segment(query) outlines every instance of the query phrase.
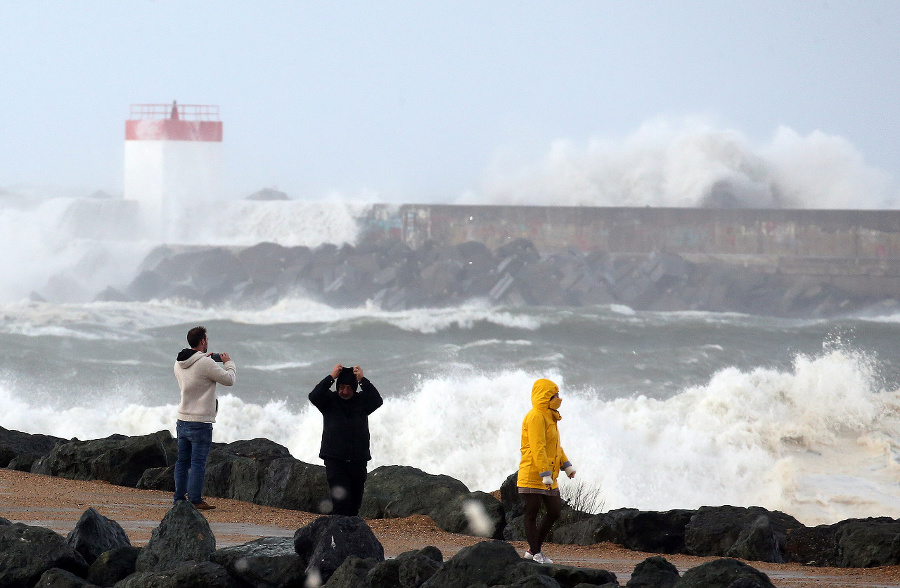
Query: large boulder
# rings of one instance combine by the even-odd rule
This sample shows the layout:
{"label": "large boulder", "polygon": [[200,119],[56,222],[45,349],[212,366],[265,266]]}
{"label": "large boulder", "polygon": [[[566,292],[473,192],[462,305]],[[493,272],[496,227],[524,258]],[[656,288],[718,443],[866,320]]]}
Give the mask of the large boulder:
{"label": "large boulder", "polygon": [[262,242],[240,251],[237,256],[249,279],[255,283],[274,284],[279,280],[284,272],[285,264],[289,255],[289,250],[281,245],[269,242]]}
{"label": "large boulder", "polygon": [[[226,248],[218,248],[208,249],[184,253],[162,260],[154,271],[164,276],[167,283],[171,285],[186,286],[197,292],[199,302],[218,303],[232,298],[239,285],[248,281],[248,275],[234,253]],[[174,290],[166,290],[155,297],[170,297]]]}
{"label": "large boulder", "polygon": [[303,462],[292,457],[273,459],[265,470],[255,502],[268,506],[317,513],[325,513],[330,512],[329,490],[324,467]]}
{"label": "large boulder", "polygon": [[686,571],[675,585],[675,588],[730,588],[737,582],[743,580],[743,584],[748,588],[752,588],[754,584],[759,588],[775,588],[766,574],[742,562],[732,559],[718,559],[697,566]]}
{"label": "large boulder", "polygon": [[625,588],[673,588],[680,578],[677,568],[671,563],[661,556],[654,556],[644,560],[635,567]]}
{"label": "large boulder", "polygon": [[91,583],[104,587],[110,587],[135,572],[137,558],[140,552],[140,547],[124,546],[112,549],[101,554],[89,567],[86,578]]}
{"label": "large boulder", "polygon": [[500,488],[500,499],[506,516],[508,521],[520,516],[524,513],[524,501],[518,491],[517,482],[518,472],[514,472],[505,479]]}
{"label": "large boulder", "polygon": [[842,567],[861,567],[892,566],[900,564],[900,521],[884,517],[859,520],[849,520],[839,523],[835,536],[839,557],[838,564]]}
{"label": "large boulder", "polygon": [[399,558],[398,578],[401,588],[420,588],[421,585],[432,577],[443,564],[443,562],[440,551],[435,547],[429,548],[427,547],[422,550],[410,554],[405,557]]}
{"label": "large boulder", "polygon": [[146,469],[161,467],[173,464],[177,455],[177,443],[169,431],[165,430],[148,435],[131,437],[120,435],[113,435],[104,439],[81,441],[72,441],[56,445],[47,457],[41,461],[38,472],[71,479],[84,480],[103,480],[117,485],[135,487]]}
{"label": "large boulder", "polygon": [[686,526],[691,520],[696,511],[679,509],[662,512],[644,511],[624,514],[617,521],[623,541],[622,545],[630,550],[670,554],[683,552],[685,548],[685,538]]}
{"label": "large boulder", "polygon": [[166,570],[141,572],[133,574],[120,582],[116,584],[116,588],[242,588],[221,565],[207,561],[198,563],[184,563],[172,569]]}
{"label": "large boulder", "polygon": [[379,563],[372,559],[362,559],[350,554],[327,580],[322,588],[366,588],[366,578],[370,571]]}
{"label": "large boulder", "polygon": [[127,287],[124,293],[125,297],[130,300],[147,301],[156,298],[163,298],[167,292],[172,286],[166,277],[161,273],[151,270],[143,270],[137,275]]}
{"label": "large boulder", "polygon": [[367,477],[360,515],[366,518],[403,518],[416,514],[429,515],[434,510],[462,495],[469,495],[469,490],[464,483],[449,476],[429,474],[417,468],[406,466],[393,465],[376,468]]}
{"label": "large boulder", "polygon": [[803,527],[795,529],[788,534],[785,545],[785,557],[787,561],[813,566],[838,566],[838,557],[836,537],[837,525],[821,525],[814,527]]}
{"label": "large boulder", "polygon": [[242,583],[255,588],[278,588],[284,586],[303,586],[306,578],[305,570],[307,562],[296,552],[292,537],[264,537],[241,545],[231,546],[219,549],[210,556],[210,561],[221,565],[234,577]]}
{"label": "large boulder", "polygon": [[414,467],[394,465],[378,467],[368,475],[360,513],[364,518],[403,518],[416,514],[426,515],[432,518],[439,528],[451,532],[502,539],[506,525],[506,516],[501,502],[492,496],[482,492],[470,492],[464,483],[447,475],[432,475]]}
{"label": "large boulder", "polygon": [[53,568],[58,568],[72,573],[83,578],[88,568],[83,557],[66,544],[65,538],[50,529],[37,526],[31,526],[20,523],[0,525],[0,586],[13,588],[34,586],[44,572]]}
{"label": "large boulder", "polygon": [[[562,588],[558,582],[549,576],[541,574],[532,574],[534,575],[525,576],[507,585],[510,588]],[[584,584],[584,586],[579,586],[579,588],[586,588],[589,586],[593,587],[593,584]]]}
{"label": "large boulder", "polygon": [[136,571],[140,573],[171,570],[185,563],[199,563],[208,561],[215,549],[215,539],[208,523],[201,513],[187,501],[179,501],[164,516],[159,526],[153,529],[150,540],[140,553],[136,561]]}
{"label": "large boulder", "polygon": [[586,519],[553,530],[553,540],[558,543],[588,545],[604,541],[616,543],[633,550],[660,553],[684,553],[686,527],[696,511],[678,509],[664,512],[644,511],[623,508],[595,515]]}
{"label": "large boulder", "polygon": [[90,582],[68,571],[57,568],[51,568],[42,574],[34,588],[97,588],[97,585]]}
{"label": "large boulder", "polygon": [[139,489],[163,491],[173,493],[175,489],[174,476],[174,465],[164,467],[149,468],[145,470],[135,487]]}
{"label": "large boulder", "polygon": [[474,584],[484,584],[488,586],[508,583],[507,570],[511,567],[523,561],[512,545],[506,542],[490,539],[462,549],[452,558],[441,566],[434,575],[422,584],[422,588],[466,588]]}
{"label": "large boulder", "polygon": [[372,559],[379,562],[384,560],[384,549],[370,528],[361,518],[338,515],[319,517],[312,523],[298,530],[295,534],[293,540],[295,550],[306,563],[306,574],[317,574],[324,584],[349,555],[353,555],[361,559]]}
{"label": "large boulder", "polygon": [[615,574],[606,570],[559,565],[538,564],[532,561],[520,561],[507,569],[507,580],[513,584],[518,584],[526,581],[530,578],[544,577],[549,578],[563,588],[572,588],[584,584],[595,586],[618,586],[617,578]]}
{"label": "large boulder", "polygon": [[830,525],[822,525],[814,527],[802,527],[791,531],[786,539],[785,551],[787,560],[807,565],[845,567],[867,567],[900,564],[900,521],[886,517],[861,519],[849,519]]}
{"label": "large boulder", "polygon": [[499,259],[514,258],[519,259],[525,265],[538,262],[541,258],[541,256],[534,244],[530,240],[523,238],[518,238],[497,248],[494,252],[495,256]]}
{"label": "large boulder", "polygon": [[748,560],[780,563],[785,561],[785,543],[789,532],[804,525],[792,517],[778,511],[769,511],[760,507],[748,507],[721,506],[719,507],[701,507],[691,518],[685,529],[685,552],[690,555],[739,557]]}
{"label": "large boulder", "polygon": [[558,543],[584,545],[589,545],[601,542],[610,542],[622,545],[627,539],[625,533],[626,521],[640,514],[638,509],[623,508],[604,513],[600,513],[579,521],[566,525],[562,525],[553,530],[553,540]]}
{"label": "large boulder", "polygon": [[388,559],[376,565],[369,573],[366,579],[368,588],[395,588],[399,585],[403,588],[418,588],[433,575],[443,565],[443,557],[439,549],[433,546],[428,546],[420,550],[414,550],[402,553],[395,558]]}
{"label": "large boulder", "polygon": [[496,539],[503,539],[506,523],[505,516],[501,502],[489,494],[479,491],[459,495],[455,498],[438,505],[428,513],[438,527],[449,532]]}
{"label": "large boulder", "polygon": [[264,438],[257,438],[250,440],[241,440],[223,445],[216,445],[211,451],[207,462],[205,491],[207,495],[253,502],[257,502],[257,496],[263,483],[267,469],[274,460],[284,458],[291,458],[289,451],[286,447]]}
{"label": "large boulder", "polygon": [[124,530],[117,522],[102,515],[91,506],[82,515],[72,530],[66,537],[66,544],[83,556],[88,565],[92,564],[101,554],[115,548],[130,546],[130,541]]}
{"label": "large boulder", "polygon": [[11,462],[15,461],[13,469],[28,471],[24,466],[26,462],[30,464],[37,457],[47,455],[57,443],[65,442],[65,439],[39,434],[29,434],[0,427],[0,467],[9,467]]}

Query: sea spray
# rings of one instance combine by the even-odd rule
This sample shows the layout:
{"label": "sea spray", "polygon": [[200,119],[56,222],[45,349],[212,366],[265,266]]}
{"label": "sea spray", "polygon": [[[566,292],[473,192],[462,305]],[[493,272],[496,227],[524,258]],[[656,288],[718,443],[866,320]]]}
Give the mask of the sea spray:
{"label": "sea spray", "polygon": [[[570,389],[563,374],[498,369],[490,374],[452,365],[445,374],[422,378],[410,393],[387,398],[383,407],[371,416],[373,466],[392,464],[412,465],[431,473],[445,473],[463,481],[472,489],[491,491],[518,468],[521,421],[530,406],[530,386],[537,377],[549,377],[559,383],[563,399],[560,435],[569,458],[578,466],[578,481],[601,487],[606,509],[630,507],[653,511],[721,504],[756,505],[788,512],[807,524],[827,523],[851,517],[900,516],[898,449],[894,440],[900,432],[900,391],[878,390],[869,360],[853,352],[829,351],[815,357],[798,356],[790,372],[759,368],[746,372],[735,369],[721,370],[704,385],[682,390],[663,401],[642,396],[604,400],[595,388]],[[32,404],[25,395],[9,391],[15,384],[6,379],[0,387],[0,401],[6,407],[2,427],[67,437],[91,438],[116,433],[135,435],[173,428],[177,405],[146,406],[116,398],[118,390],[85,406],[57,410],[51,403]],[[217,443],[264,436],[286,446],[296,458],[317,464],[322,418],[309,404],[281,401],[258,404],[246,402],[230,390],[220,390],[220,409],[213,435]]]}
{"label": "sea spray", "polygon": [[739,132],[696,118],[657,118],[645,122],[638,130],[620,140],[596,136],[583,145],[567,140],[555,140],[541,160],[525,164],[496,161],[486,172],[482,189],[462,196],[458,203],[473,203],[590,206],[739,207],[746,208],[840,208],[855,209],[894,208],[898,202],[897,185],[887,173],[867,165],[858,150],[844,138],[816,131],[804,136],[787,127],[779,127],[768,144],[754,145]]}
{"label": "sea spray", "polygon": [[185,203],[171,211],[167,223],[168,239],[163,240],[142,230],[135,203],[118,199],[101,200],[89,198],[46,198],[32,197],[25,202],[0,200],[0,249],[10,261],[0,267],[0,302],[19,300],[34,292],[53,302],[87,302],[108,286],[123,288],[136,276],[146,255],[158,245],[251,246],[261,242],[271,242],[286,246],[317,247],[326,243],[338,245],[355,242],[358,234],[357,219],[370,204],[360,202],[344,202],[336,200],[259,202],[253,201],[224,201],[215,205]]}
{"label": "sea spray", "polygon": [[[833,351],[814,358],[799,356],[791,373],[762,368],[746,372],[728,368],[715,374],[708,384],[685,390],[665,401],[641,397],[604,402],[581,397],[579,414],[591,414],[598,424],[605,423],[594,452],[588,455],[587,471],[604,471],[603,488],[607,507],[627,506],[646,509],[693,508],[706,504],[759,505],[788,512],[809,525],[855,516],[900,515],[900,497],[893,488],[900,480],[900,474],[888,449],[864,442],[874,434],[892,437],[900,432],[900,420],[897,415],[900,392],[875,389],[875,379],[867,359],[853,353]],[[848,497],[844,484],[831,484],[847,474],[857,477],[856,497]],[[591,435],[588,420],[578,419],[576,437],[583,439]],[[836,455],[844,462],[841,468],[835,469]]]}

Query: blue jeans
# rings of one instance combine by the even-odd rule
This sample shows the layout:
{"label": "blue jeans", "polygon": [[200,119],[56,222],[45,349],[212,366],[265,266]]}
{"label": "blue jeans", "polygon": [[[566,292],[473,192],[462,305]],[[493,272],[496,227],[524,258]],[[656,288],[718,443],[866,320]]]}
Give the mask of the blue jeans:
{"label": "blue jeans", "polygon": [[176,427],[178,454],[174,470],[175,486],[174,501],[184,500],[185,494],[192,503],[197,503],[201,501],[207,460],[210,450],[212,439],[212,423],[182,421],[177,419]]}

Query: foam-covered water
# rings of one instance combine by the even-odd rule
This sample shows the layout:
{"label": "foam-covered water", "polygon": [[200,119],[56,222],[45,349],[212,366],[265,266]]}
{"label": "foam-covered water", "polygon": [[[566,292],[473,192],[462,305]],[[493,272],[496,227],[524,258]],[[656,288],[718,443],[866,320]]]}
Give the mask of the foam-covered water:
{"label": "foam-covered water", "polygon": [[238,383],[223,389],[213,438],[220,441],[265,437],[286,445],[297,458],[316,463],[322,419],[305,397],[336,361],[361,364],[387,401],[371,418],[373,465],[406,464],[459,478],[473,489],[492,491],[517,467],[521,420],[529,406],[531,384],[541,376],[556,380],[563,392],[561,435],[568,455],[579,468],[578,479],[601,487],[606,508],[671,509],[718,504],[759,505],[788,512],[809,525],[863,516],[900,516],[900,467],[896,440],[900,431],[900,377],[895,346],[899,327],[892,319],[806,322],[703,313],[644,313],[601,307],[576,311],[560,309],[469,308],[386,312],[369,309],[326,310],[312,301],[294,300],[264,311],[209,310],[166,304],[103,303],[59,305],[31,302],[0,305],[0,402],[4,407],[0,427],[65,437],[94,438],[119,433],[133,435],[174,428],[178,393],[171,367],[189,326],[202,322],[209,328],[212,348],[229,351],[238,363]]}
{"label": "foam-covered water", "polygon": [[[316,463],[322,422],[305,397],[336,362],[360,364],[387,400],[371,419],[373,464],[405,464],[459,478],[473,489],[493,491],[517,468],[521,419],[528,409],[532,381],[545,376],[558,381],[563,393],[561,435],[568,454],[579,468],[578,479],[601,488],[606,508],[671,509],[730,503],[780,509],[810,524],[867,516],[900,516],[898,449],[900,390],[900,315],[824,321],[801,321],[709,313],[648,313],[617,305],[589,308],[493,308],[473,303],[459,308],[388,312],[369,306],[336,310],[312,300],[286,299],[267,309],[204,308],[173,301],[138,303],[89,303],[104,286],[122,287],[136,275],[141,261],[160,241],[142,232],[130,203],[11,190],[0,201],[0,351],[0,427],[82,440],[117,433],[133,435],[174,428],[178,393],[171,366],[190,326],[206,324],[214,351],[228,351],[238,364],[238,383],[223,390],[213,439],[223,442],[262,436],[283,444],[298,458]],[[842,208],[896,207],[894,180],[866,165],[857,151],[840,137],[778,129],[769,145],[755,146],[738,133],[695,122],[674,123],[660,119],[619,142],[596,139],[584,148],[560,141],[543,162],[488,169],[481,193],[460,199],[488,203],[695,206],[703,203]],[[249,246],[266,240],[287,246],[354,243],[361,204],[328,198],[322,201],[230,202],[182,207],[168,222],[168,237],[176,244]],[[27,300],[35,290],[49,302]]]}

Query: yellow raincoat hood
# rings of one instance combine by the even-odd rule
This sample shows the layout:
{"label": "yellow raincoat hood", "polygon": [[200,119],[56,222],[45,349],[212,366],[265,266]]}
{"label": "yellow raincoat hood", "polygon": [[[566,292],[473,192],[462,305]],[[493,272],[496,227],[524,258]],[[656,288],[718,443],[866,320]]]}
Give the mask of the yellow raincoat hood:
{"label": "yellow raincoat hood", "polygon": [[560,413],[556,410],[549,408],[549,403],[552,396],[559,393],[559,388],[554,382],[548,379],[539,379],[534,383],[532,391],[532,404],[535,409],[549,411],[556,421],[561,419]]}

